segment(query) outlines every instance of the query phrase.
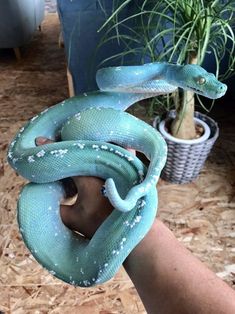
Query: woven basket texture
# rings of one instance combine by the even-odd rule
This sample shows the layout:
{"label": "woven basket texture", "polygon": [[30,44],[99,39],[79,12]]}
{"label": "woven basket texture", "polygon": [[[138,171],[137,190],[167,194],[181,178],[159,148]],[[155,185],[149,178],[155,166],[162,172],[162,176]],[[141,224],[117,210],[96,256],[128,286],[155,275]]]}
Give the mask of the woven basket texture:
{"label": "woven basket texture", "polygon": [[[161,178],[167,181],[172,183],[181,184],[188,183],[196,179],[204,165],[205,162],[219,134],[219,129],[217,124],[214,120],[207,116],[196,111],[194,116],[204,121],[210,127],[211,131],[210,137],[205,141],[201,143],[194,144],[176,143],[164,137],[166,141],[168,148],[168,152],[167,161],[165,166],[161,174]],[[167,119],[171,119],[175,116],[175,112],[172,111],[168,113]]]}

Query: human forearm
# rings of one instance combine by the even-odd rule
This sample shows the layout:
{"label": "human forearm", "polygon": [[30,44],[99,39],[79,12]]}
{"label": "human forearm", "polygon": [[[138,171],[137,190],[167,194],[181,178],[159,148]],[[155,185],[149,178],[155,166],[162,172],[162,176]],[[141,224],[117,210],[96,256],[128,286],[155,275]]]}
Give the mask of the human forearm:
{"label": "human forearm", "polygon": [[187,313],[194,314],[224,313],[229,314],[235,313],[235,292],[229,287],[179,243],[170,230],[161,222],[156,220],[149,232],[139,245],[133,250],[124,263],[124,267],[132,280],[148,312],[148,313],[167,314],[182,314]]}

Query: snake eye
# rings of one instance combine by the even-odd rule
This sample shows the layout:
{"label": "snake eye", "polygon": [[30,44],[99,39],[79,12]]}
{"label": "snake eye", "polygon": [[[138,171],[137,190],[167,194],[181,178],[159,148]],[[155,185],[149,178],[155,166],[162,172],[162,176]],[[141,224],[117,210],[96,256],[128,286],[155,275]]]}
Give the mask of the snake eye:
{"label": "snake eye", "polygon": [[201,85],[205,84],[206,80],[204,77],[198,77],[197,82],[200,86]]}

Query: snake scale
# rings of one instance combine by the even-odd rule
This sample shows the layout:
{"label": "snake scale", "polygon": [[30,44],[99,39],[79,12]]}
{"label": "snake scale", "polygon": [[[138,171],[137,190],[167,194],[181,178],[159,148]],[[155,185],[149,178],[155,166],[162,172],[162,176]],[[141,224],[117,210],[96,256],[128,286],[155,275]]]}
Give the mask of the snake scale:
{"label": "snake scale", "polygon": [[[176,91],[178,87],[189,90],[210,98],[218,98],[225,94],[226,86],[221,83],[211,74],[198,65],[181,65],[155,62],[137,66],[125,66],[104,68],[97,71],[96,80],[100,90],[70,98],[42,112],[30,120],[17,134],[9,146],[8,155],[8,162],[18,173],[31,182],[23,188],[19,197],[17,214],[19,226],[24,242],[39,263],[57,277],[73,285],[87,287],[102,283],[113,277],[131,251],[143,238],[150,228],[156,215],[157,201],[156,184],[166,159],[167,149],[165,142],[159,133],[149,125],[124,111],[139,100]],[[78,175],[99,177],[105,180],[105,192],[114,209],[111,214],[98,229],[90,241],[67,228],[61,221],[59,210],[61,200],[66,196],[61,179]],[[129,147],[142,152],[150,159],[148,170],[142,162],[123,147]],[[35,146],[35,137],[42,136],[55,140],[58,136],[62,139],[54,143],[40,146]]]}

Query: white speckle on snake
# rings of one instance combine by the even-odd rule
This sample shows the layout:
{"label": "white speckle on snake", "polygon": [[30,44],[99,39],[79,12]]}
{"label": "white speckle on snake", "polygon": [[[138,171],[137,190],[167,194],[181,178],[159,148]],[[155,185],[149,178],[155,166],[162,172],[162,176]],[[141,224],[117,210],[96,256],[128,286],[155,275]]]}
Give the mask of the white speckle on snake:
{"label": "white speckle on snake", "polygon": [[76,115],[75,113],[75,118],[79,121],[81,118],[81,113],[77,113]]}
{"label": "white speckle on snake", "polygon": [[34,156],[28,156],[28,161],[29,163],[34,162],[35,162]]}
{"label": "white speckle on snake", "polygon": [[33,119],[32,117],[30,121],[31,123],[35,121],[39,116],[37,115],[33,117]]}
{"label": "white speckle on snake", "polygon": [[42,150],[37,153],[36,154],[37,158],[38,156],[39,158],[44,156],[45,155],[45,151],[43,150]]}

